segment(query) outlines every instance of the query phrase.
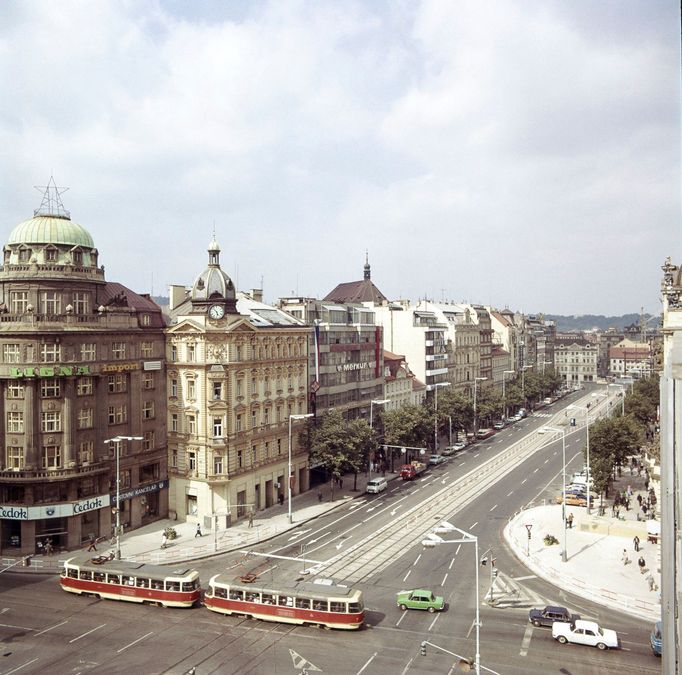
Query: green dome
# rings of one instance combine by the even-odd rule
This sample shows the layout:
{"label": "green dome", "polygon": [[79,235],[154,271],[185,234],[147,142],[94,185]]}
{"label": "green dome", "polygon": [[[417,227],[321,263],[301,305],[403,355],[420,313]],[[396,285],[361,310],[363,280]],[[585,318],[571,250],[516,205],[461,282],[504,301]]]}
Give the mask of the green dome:
{"label": "green dome", "polygon": [[95,245],[90,234],[80,225],[64,217],[46,216],[36,216],[17,225],[10,234],[7,244],[48,244],[78,246],[93,249]]}

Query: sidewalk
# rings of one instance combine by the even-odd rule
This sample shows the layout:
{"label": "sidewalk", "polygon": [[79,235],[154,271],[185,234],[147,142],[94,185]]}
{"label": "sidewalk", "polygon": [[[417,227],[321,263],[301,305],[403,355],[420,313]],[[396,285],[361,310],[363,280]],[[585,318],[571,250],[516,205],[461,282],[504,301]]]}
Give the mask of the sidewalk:
{"label": "sidewalk", "polygon": [[[322,501],[318,497],[318,486],[292,498],[292,523],[288,522],[288,502],[255,513],[251,528],[247,519],[242,519],[228,528],[215,531],[202,528],[202,537],[196,536],[197,526],[195,522],[179,522],[168,519],[160,520],[121,536],[121,555],[123,559],[154,564],[170,564],[200,559],[241,549],[272,538],[282,533],[295,528],[340,506],[357,497],[364,496],[368,477],[362,473],[357,475],[357,485],[354,491],[354,474],[347,474],[342,477],[342,488],[335,484],[332,502],[330,482],[319,486],[322,492]],[[23,568],[17,565],[15,571],[55,573],[61,566],[61,562],[73,554],[83,553],[87,548],[86,547],[50,556],[32,556],[31,568]],[[166,548],[161,549],[163,530],[170,526],[177,532],[177,539],[167,541]],[[108,553],[114,549],[108,542],[97,543],[97,554]],[[2,567],[9,567],[18,561],[3,557]],[[397,473],[386,472],[385,476],[389,481],[398,477]],[[382,474],[373,473],[372,478]]]}
{"label": "sidewalk", "polygon": [[[566,531],[567,562],[562,562],[561,557],[563,547],[562,506],[557,504],[546,504],[524,510],[512,517],[504,531],[505,538],[519,560],[538,576],[565,590],[603,605],[652,622],[661,619],[660,597],[659,544],[647,543],[646,523],[636,521],[636,511],[621,513],[621,519],[609,516],[587,515],[585,507],[567,507],[567,515],[573,513],[573,528]],[[559,545],[545,545],[543,539],[548,533],[559,539]],[[642,574],[638,565],[640,555],[646,561],[646,572]],[[635,534],[640,538],[640,552],[635,552],[633,541]],[[629,560],[627,564],[622,563],[624,549]],[[532,525],[530,541],[526,525]],[[650,575],[653,580],[654,590],[650,590]]]}

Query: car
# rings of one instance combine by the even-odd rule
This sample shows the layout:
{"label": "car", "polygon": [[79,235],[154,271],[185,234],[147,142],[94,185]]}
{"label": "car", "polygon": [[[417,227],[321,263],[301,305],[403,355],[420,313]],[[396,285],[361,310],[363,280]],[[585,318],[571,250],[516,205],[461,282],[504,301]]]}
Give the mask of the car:
{"label": "car", "polygon": [[660,657],[662,654],[662,621],[657,621],[654,625],[653,629],[650,635],[650,643],[652,651],[654,655]]}
{"label": "car", "polygon": [[493,428],[496,430],[500,430],[504,429],[505,425],[505,421],[501,420],[499,421],[498,421],[493,424]]}
{"label": "car", "polygon": [[518,418],[515,416],[511,416],[506,419],[506,423],[508,424],[512,424],[519,420],[520,418],[516,419]]}
{"label": "car", "polygon": [[518,413],[512,418],[515,422],[520,421],[525,418],[520,414]]}
{"label": "car", "polygon": [[489,438],[490,437],[494,435],[494,430],[490,429],[479,429],[476,434],[476,438],[480,440]]}
{"label": "car", "polygon": [[445,605],[443,597],[434,595],[432,591],[423,589],[401,590],[397,595],[397,606],[404,611],[408,609],[422,609],[431,612],[439,611],[443,610]]}
{"label": "car", "polygon": [[443,455],[448,456],[452,455],[460,451],[465,449],[467,447],[467,443],[463,442],[459,442],[454,444],[443,449],[442,452]]}
{"label": "car", "polygon": [[[572,493],[566,492],[566,506],[576,506],[587,507],[587,499],[586,495],[578,493]],[[563,495],[559,494],[556,498],[556,503],[561,504],[563,500]]]}
{"label": "car", "polygon": [[562,644],[570,643],[594,646],[601,650],[609,648],[617,648],[620,646],[617,634],[614,630],[601,628],[596,622],[583,620],[577,620],[573,623],[555,621],[552,625],[552,637]]}
{"label": "car", "polygon": [[560,621],[569,623],[573,623],[581,618],[579,615],[571,614],[567,608],[559,606],[547,606],[542,609],[533,608],[529,612],[529,622],[537,627],[546,626],[551,627],[555,621]]}
{"label": "car", "polygon": [[437,465],[441,463],[446,461],[445,457],[439,454],[432,454],[429,459],[429,465]]}
{"label": "car", "polygon": [[522,416],[520,417],[524,418],[527,417],[527,410],[524,408],[520,408],[517,414]]}

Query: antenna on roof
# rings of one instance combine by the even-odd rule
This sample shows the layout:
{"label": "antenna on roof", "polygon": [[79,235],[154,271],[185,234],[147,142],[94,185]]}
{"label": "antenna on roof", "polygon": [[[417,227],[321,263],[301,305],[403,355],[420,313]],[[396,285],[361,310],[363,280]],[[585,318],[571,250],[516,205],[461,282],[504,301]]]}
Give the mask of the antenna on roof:
{"label": "antenna on roof", "polygon": [[59,188],[56,185],[52,174],[46,186],[34,186],[34,188],[44,193],[40,207],[34,210],[34,217],[41,216],[47,216],[58,217],[66,219],[70,219],[70,212],[64,208],[60,195],[67,191],[70,188],[66,187]]}

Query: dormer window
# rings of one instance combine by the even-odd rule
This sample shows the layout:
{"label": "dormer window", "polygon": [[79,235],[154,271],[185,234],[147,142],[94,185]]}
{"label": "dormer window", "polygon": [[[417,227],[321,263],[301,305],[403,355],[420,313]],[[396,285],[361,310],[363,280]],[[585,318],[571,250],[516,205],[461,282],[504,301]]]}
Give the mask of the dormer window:
{"label": "dormer window", "polygon": [[44,254],[44,258],[45,262],[53,262],[57,261],[58,257],[58,252],[56,248],[49,247],[45,249]]}
{"label": "dormer window", "polygon": [[83,255],[81,250],[76,250],[72,252],[73,259],[73,263],[76,265],[82,265],[83,263]]}
{"label": "dormer window", "polygon": [[28,262],[30,259],[32,250],[28,248],[22,248],[19,252],[19,261],[22,262]]}

